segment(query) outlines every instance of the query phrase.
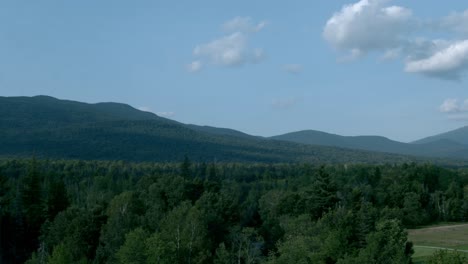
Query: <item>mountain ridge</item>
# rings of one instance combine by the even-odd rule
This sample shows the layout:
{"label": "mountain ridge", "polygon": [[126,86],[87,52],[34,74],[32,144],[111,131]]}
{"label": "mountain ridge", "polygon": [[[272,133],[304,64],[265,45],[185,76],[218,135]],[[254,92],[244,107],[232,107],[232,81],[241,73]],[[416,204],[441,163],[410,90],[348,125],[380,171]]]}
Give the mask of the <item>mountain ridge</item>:
{"label": "mountain ridge", "polygon": [[432,142],[439,140],[449,140],[460,144],[467,145],[468,145],[468,126],[464,126],[447,132],[441,133],[436,135],[423,138],[412,142],[414,144],[422,144]]}
{"label": "mountain ridge", "polygon": [[271,137],[273,139],[312,145],[317,145],[330,146],[381,152],[420,156],[435,157],[460,158],[468,158],[468,146],[459,143],[449,139],[439,139],[421,144],[405,143],[396,141],[380,136],[343,136],[315,130],[305,130],[301,131],[293,132]]}
{"label": "mountain ridge", "polygon": [[395,154],[377,153],[322,146],[313,146],[252,136],[234,130],[187,125],[146,112],[141,111],[125,104],[115,103],[104,103],[90,104],[44,96],[35,97],[0,97],[0,155],[5,157],[34,155],[47,158],[146,161],[168,162],[182,160],[185,154],[195,161],[258,162],[274,162],[357,163],[410,162],[418,159]]}
{"label": "mountain ridge", "polygon": [[[387,146],[407,145],[378,136],[345,137],[318,131],[313,131],[323,137],[329,137],[329,141],[307,142],[298,142],[279,136],[269,138],[250,135],[233,129],[185,124],[136,109],[130,105],[110,102],[92,104],[54,98],[49,96],[36,96],[34,97],[0,97],[0,156],[26,156],[35,155],[53,158],[146,161],[180,161],[186,154],[199,161],[215,160],[224,161],[281,162],[350,163],[371,163],[423,161],[428,159],[419,157],[421,152],[407,151],[403,153],[393,150]],[[456,145],[447,147],[447,143],[442,146],[449,149],[444,151],[451,154],[456,147],[457,158],[465,156],[465,149]],[[374,143],[369,146],[368,139],[372,139]],[[359,146],[365,142],[367,149]],[[447,154],[443,157],[455,158]],[[414,144],[414,148],[422,146]],[[431,144],[425,144],[426,149]]]}

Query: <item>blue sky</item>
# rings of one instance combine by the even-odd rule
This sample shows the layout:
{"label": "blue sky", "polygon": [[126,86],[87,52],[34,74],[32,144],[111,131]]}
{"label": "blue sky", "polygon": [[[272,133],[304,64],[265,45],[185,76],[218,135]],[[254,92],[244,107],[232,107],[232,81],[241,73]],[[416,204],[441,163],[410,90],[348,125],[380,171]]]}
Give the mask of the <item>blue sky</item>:
{"label": "blue sky", "polygon": [[197,1],[97,1],[91,0],[69,1],[28,1],[7,0],[0,2],[0,96],[29,96],[42,94],[92,103],[106,101],[123,102],[186,123],[234,128],[251,134],[269,136],[305,129],[314,129],[344,135],[382,135],[396,140],[409,141],[450,130],[468,124],[468,92],[467,88],[468,44],[468,6],[461,1],[397,1],[373,0],[351,1]]}

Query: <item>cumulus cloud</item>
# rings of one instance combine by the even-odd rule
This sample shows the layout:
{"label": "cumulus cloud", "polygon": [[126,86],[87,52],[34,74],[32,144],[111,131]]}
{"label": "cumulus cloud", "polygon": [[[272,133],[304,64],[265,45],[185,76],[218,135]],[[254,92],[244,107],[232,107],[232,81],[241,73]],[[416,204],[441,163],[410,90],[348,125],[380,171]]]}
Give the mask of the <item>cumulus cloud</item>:
{"label": "cumulus cloud", "polygon": [[263,50],[257,49],[250,50],[247,44],[249,36],[241,32],[236,32],[229,35],[212,41],[208,43],[196,46],[193,53],[196,57],[203,58],[214,64],[224,66],[237,66],[249,63],[255,63],[261,61],[263,54]]}
{"label": "cumulus cloud", "polygon": [[254,23],[250,17],[236,17],[228,21],[223,24],[223,29],[228,32],[238,32],[253,33],[261,31],[267,24],[267,22],[266,21],[262,21],[258,23]]}
{"label": "cumulus cloud", "polygon": [[289,97],[291,98],[283,98],[273,99],[270,104],[272,108],[279,110],[286,110],[291,108],[295,106],[298,102],[297,98],[293,97]]}
{"label": "cumulus cloud", "polygon": [[287,64],[283,66],[283,69],[287,72],[293,74],[297,74],[301,72],[302,72],[303,68],[304,67],[300,64]]}
{"label": "cumulus cloud", "polygon": [[459,110],[459,104],[458,99],[454,99],[450,98],[451,99],[447,99],[440,105],[439,110],[443,113],[451,113],[458,112]]}
{"label": "cumulus cloud", "polygon": [[379,0],[362,0],[354,4],[344,6],[341,10],[333,15],[326,23],[323,33],[323,37],[334,47],[339,50],[353,52],[354,56],[364,54],[373,51],[385,51],[399,47],[404,40],[404,36],[411,27],[412,11],[406,8],[398,6],[383,6],[389,1]]}
{"label": "cumulus cloud", "polygon": [[465,101],[460,102],[460,100],[452,98],[451,98],[444,100],[444,101],[440,106],[439,108],[440,112],[449,114],[465,112],[468,112],[468,99],[463,100]]}
{"label": "cumulus cloud", "polygon": [[444,100],[442,104],[439,106],[439,110],[441,113],[446,114],[446,115],[449,120],[458,121],[468,121],[468,99],[462,100],[461,100],[454,98],[449,98]]}
{"label": "cumulus cloud", "polygon": [[[426,23],[414,16],[412,10],[401,6],[390,5],[391,0],[361,0],[353,4],[343,6],[341,10],[332,15],[324,27],[323,36],[328,43],[337,50],[347,54],[340,59],[340,61],[354,60],[371,52],[381,53],[381,59],[386,60],[402,58],[405,64],[404,71],[449,80],[459,80],[468,66],[468,10],[460,13],[453,13],[441,19],[435,19],[430,23]],[[431,39],[427,37],[429,31],[452,34],[451,39]]]}
{"label": "cumulus cloud", "polygon": [[413,73],[420,73],[431,76],[449,79],[460,79],[462,71],[466,69],[468,65],[468,40],[464,40],[453,43],[447,47],[436,52],[429,57],[417,60],[411,60],[406,63],[405,71]]}
{"label": "cumulus cloud", "polygon": [[266,26],[266,22],[254,23],[251,18],[243,17],[237,17],[223,24],[224,30],[230,32],[230,33],[206,43],[198,45],[193,49],[193,56],[198,59],[196,61],[200,67],[196,65],[191,64],[192,68],[201,68],[201,65],[208,64],[227,67],[240,66],[251,63],[258,63],[264,60],[266,57],[264,50],[260,48],[250,48],[249,41],[252,36],[260,31]]}
{"label": "cumulus cloud", "polygon": [[202,68],[202,63],[199,61],[194,61],[186,65],[187,72],[188,71],[192,73],[199,72]]}

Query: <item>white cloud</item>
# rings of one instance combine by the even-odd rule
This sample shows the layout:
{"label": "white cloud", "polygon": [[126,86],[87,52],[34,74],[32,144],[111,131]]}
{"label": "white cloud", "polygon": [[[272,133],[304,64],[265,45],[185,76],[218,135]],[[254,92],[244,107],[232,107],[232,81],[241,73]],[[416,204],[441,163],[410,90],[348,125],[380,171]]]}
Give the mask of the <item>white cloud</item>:
{"label": "white cloud", "polygon": [[454,98],[450,98],[445,100],[444,101],[439,107],[439,111],[442,113],[446,114],[448,119],[450,120],[457,121],[468,121],[468,98],[463,101]]}
{"label": "white cloud", "polygon": [[[329,44],[339,51],[348,53],[338,61],[354,60],[372,52],[382,53],[381,60],[404,59],[405,71],[409,73],[417,73],[432,77],[450,80],[456,80],[461,79],[463,72],[468,66],[468,10],[461,13],[454,13],[441,19],[435,19],[430,22],[426,22],[413,16],[412,10],[401,6],[390,5],[391,0],[361,0],[353,4],[343,6],[341,10],[333,15],[327,22],[323,31],[323,37]],[[419,34],[428,36],[428,32],[442,33],[442,35],[453,34],[452,39],[431,39],[415,35]]]}
{"label": "white cloud", "polygon": [[405,71],[413,73],[421,73],[426,75],[448,79],[459,79],[461,76],[461,72],[468,67],[468,40],[453,42],[451,45],[436,52],[429,57],[417,60],[411,60],[406,63]]}
{"label": "white cloud", "polygon": [[468,112],[468,99],[463,100],[465,101],[460,102],[460,100],[454,98],[450,98],[445,100],[444,101],[440,106],[439,108],[440,112],[450,114],[457,113]]}
{"label": "white cloud", "polygon": [[223,24],[223,29],[228,32],[243,32],[247,33],[258,32],[262,30],[267,24],[266,20],[255,24],[250,17],[236,17],[232,19],[228,21]]}
{"label": "white cloud", "polygon": [[300,64],[287,64],[283,66],[283,69],[287,72],[293,74],[297,74],[301,72],[302,72],[303,68],[304,67]]}
{"label": "white cloud", "polygon": [[170,118],[175,116],[175,113],[173,112],[156,112],[156,116],[157,115],[161,117]]}
{"label": "white cloud", "polygon": [[194,49],[193,54],[197,57],[208,59],[211,62],[218,65],[228,66],[232,66],[244,64],[246,60],[247,44],[247,39],[246,35],[240,32],[236,32],[229,35],[212,41],[206,44],[199,45]]}
{"label": "white cloud", "polygon": [[414,39],[408,40],[402,48],[402,53],[406,54],[406,62],[414,61],[424,59],[429,57],[441,50],[442,50],[450,46],[453,42],[441,39],[436,39],[430,40],[423,38],[416,38]]}
{"label": "white cloud", "polygon": [[200,66],[203,65],[208,64],[227,67],[240,66],[251,63],[258,63],[264,60],[266,57],[264,50],[260,48],[251,48],[249,45],[250,38],[265,27],[266,22],[261,22],[255,25],[250,18],[241,17],[237,17],[223,24],[223,28],[231,33],[222,37],[213,40],[207,43],[198,45],[193,49],[193,55]]}
{"label": "white cloud", "polygon": [[406,8],[398,6],[383,6],[389,1],[381,0],[362,0],[354,4],[344,6],[341,10],[333,15],[326,23],[323,33],[325,40],[338,50],[352,52],[353,57],[373,51],[386,51],[399,47],[404,39],[404,35],[411,29],[412,11]]}
{"label": "white cloud", "polygon": [[440,106],[439,108],[440,112],[445,113],[452,113],[459,112],[459,104],[458,99],[449,98],[451,99],[449,99],[444,100],[444,101]]}
{"label": "white cloud", "polygon": [[272,108],[280,110],[286,110],[291,108],[295,106],[298,102],[297,98],[293,97],[289,97],[291,98],[285,98],[273,99],[270,104]]}
{"label": "white cloud", "polygon": [[186,65],[187,71],[192,72],[190,73],[195,73],[200,71],[202,68],[202,63],[199,61],[194,61]]}

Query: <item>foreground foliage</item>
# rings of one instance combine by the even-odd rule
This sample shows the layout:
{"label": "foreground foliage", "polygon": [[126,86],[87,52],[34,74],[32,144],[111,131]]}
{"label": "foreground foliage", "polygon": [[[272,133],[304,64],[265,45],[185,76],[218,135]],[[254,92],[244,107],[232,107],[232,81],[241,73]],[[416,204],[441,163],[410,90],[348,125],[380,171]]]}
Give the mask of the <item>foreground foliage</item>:
{"label": "foreground foliage", "polygon": [[[274,165],[252,164],[191,164],[187,158],[182,164],[106,162],[14,160],[0,161],[1,259],[4,263],[127,263],[345,263],[410,263],[413,250],[404,228],[446,221],[464,221],[468,220],[467,171],[445,169],[428,165],[407,164],[378,166],[348,165],[323,166],[280,164]],[[441,252],[433,261],[447,257]]]}

